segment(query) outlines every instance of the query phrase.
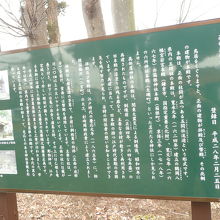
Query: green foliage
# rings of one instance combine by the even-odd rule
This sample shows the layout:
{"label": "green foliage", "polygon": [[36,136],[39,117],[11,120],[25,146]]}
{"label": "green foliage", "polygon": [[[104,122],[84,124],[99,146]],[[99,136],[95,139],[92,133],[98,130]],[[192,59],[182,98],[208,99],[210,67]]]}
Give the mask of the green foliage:
{"label": "green foliage", "polygon": [[59,16],[60,14],[63,15],[65,14],[65,10],[67,7],[68,6],[66,2],[64,1],[60,1],[62,2],[58,2],[57,5],[57,11]]}

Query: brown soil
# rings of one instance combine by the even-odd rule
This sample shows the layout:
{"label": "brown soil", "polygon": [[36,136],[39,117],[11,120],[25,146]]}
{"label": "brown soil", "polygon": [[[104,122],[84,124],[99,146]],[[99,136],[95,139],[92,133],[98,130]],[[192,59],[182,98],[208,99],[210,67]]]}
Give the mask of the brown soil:
{"label": "brown soil", "polygon": [[[77,196],[55,195],[29,194],[17,194],[19,216],[19,220],[70,220],[187,220],[191,219],[191,211],[190,202],[160,200],[140,199],[94,197]],[[212,220],[220,220],[220,203],[212,203]]]}

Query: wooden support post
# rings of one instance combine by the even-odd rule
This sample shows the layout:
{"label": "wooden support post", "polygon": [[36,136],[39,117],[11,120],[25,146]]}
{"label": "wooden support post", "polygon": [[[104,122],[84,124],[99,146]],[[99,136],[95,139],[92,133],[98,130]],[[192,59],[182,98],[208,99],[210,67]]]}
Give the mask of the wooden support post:
{"label": "wooden support post", "polygon": [[17,205],[16,193],[0,193],[0,220],[18,220],[18,216]]}
{"label": "wooden support post", "polygon": [[191,202],[192,218],[192,220],[211,220],[211,206],[210,202]]}

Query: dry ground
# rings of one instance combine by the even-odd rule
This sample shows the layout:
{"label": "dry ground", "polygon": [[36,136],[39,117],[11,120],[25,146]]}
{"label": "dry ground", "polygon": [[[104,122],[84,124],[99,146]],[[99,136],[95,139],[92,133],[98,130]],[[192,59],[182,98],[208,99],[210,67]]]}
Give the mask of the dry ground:
{"label": "dry ground", "polygon": [[[24,194],[17,194],[19,215],[19,220],[95,220],[187,220],[191,219],[190,202],[160,200],[115,198],[93,197],[72,196],[60,195]],[[220,203],[212,203],[212,220],[220,220]]]}

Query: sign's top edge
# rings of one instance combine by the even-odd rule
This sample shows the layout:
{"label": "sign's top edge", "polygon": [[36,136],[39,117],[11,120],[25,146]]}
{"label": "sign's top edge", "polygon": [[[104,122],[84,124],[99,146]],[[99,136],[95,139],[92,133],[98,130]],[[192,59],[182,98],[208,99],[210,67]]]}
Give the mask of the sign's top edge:
{"label": "sign's top edge", "polygon": [[76,44],[101,40],[116,38],[120,37],[131,36],[135,35],[142,34],[157,32],[167,31],[171,30],[187,28],[197,26],[201,26],[211,24],[215,24],[220,23],[220,18],[215,18],[217,19],[212,19],[200,21],[184,23],[180,24],[166,26],[154,28],[147,29],[134,31],[130,32],[121,33],[110,35],[101,36],[92,38],[88,38],[72,41],[64,42],[60,43],[43,45],[39,46],[26,48],[13,50],[6,51],[0,52],[0,55],[12,54],[15,53],[26,52],[34,50],[44,49],[58,47],[63,46],[67,46],[72,44]]}

